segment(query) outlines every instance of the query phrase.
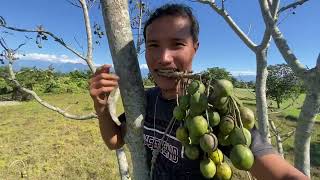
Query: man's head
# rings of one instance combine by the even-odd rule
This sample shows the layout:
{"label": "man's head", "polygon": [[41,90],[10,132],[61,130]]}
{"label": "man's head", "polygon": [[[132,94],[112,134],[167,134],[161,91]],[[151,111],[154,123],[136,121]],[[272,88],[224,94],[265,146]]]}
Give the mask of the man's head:
{"label": "man's head", "polygon": [[146,22],[144,32],[146,51],[145,56],[150,71],[159,87],[164,90],[176,90],[177,86],[177,83],[175,79],[158,76],[156,71],[160,69],[172,69],[181,71],[192,70],[192,60],[198,48],[198,43],[199,25],[190,8],[184,5],[178,4],[168,4],[156,9],[154,13],[150,17],[150,19]]}
{"label": "man's head", "polygon": [[190,21],[191,25],[190,30],[190,34],[192,35],[193,39],[194,42],[198,42],[199,29],[199,25],[197,20],[195,16],[194,16],[191,8],[182,4],[167,4],[163,6],[156,9],[149,18],[146,22],[144,26],[144,30],[143,33],[145,41],[146,41],[146,30],[149,25],[154,21],[162,17],[167,16],[182,17],[186,18]]}

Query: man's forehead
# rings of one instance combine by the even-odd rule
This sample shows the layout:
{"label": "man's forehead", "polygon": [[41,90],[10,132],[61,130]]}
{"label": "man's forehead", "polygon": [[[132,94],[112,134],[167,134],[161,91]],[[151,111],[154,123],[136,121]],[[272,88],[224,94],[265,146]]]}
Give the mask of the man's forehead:
{"label": "man's forehead", "polygon": [[191,36],[191,24],[188,18],[187,17],[173,16],[165,16],[158,19],[157,19],[148,26],[146,30],[146,38],[152,40],[165,37],[165,38],[172,39],[185,39]]}

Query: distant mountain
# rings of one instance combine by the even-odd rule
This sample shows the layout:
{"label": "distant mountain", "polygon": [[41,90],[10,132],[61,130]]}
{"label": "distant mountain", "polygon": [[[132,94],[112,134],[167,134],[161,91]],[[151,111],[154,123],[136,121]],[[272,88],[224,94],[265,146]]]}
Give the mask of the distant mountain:
{"label": "distant mountain", "polygon": [[236,75],[238,76],[233,76],[239,81],[250,82],[251,81],[255,82],[256,80],[256,75]]}
{"label": "distant mountain", "polygon": [[[77,70],[80,71],[84,71],[89,70],[88,66],[84,64],[78,63],[71,63],[57,62],[38,60],[17,60],[13,65],[13,66],[14,71],[18,71],[22,68],[25,67],[31,68],[35,67],[43,70],[48,69],[49,66],[52,65],[56,72],[66,73]],[[144,68],[141,70],[142,77],[147,77],[148,75],[149,70]],[[4,66],[1,64],[0,62],[0,66]],[[110,70],[114,72],[114,70],[112,69]]]}

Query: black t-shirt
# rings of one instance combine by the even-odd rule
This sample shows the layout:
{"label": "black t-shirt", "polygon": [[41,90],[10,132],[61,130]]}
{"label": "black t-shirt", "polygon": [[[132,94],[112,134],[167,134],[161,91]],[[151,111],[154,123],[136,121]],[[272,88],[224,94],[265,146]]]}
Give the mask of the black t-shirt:
{"label": "black t-shirt", "polygon": [[[199,180],[204,179],[200,171],[200,160],[190,160],[184,156],[184,148],[175,136],[176,129],[180,126],[178,122],[175,122],[164,139],[163,145],[157,158],[155,166],[154,165],[153,179],[158,180],[176,180],[195,179]],[[165,131],[172,117],[173,110],[176,105],[176,100],[167,100],[161,97],[160,90],[158,87],[149,89],[146,93],[147,103],[146,115],[143,127],[144,140],[144,144],[146,148],[148,166],[151,167],[152,151],[158,147]],[[250,147],[255,157],[276,152],[275,151],[270,144],[262,140],[261,136],[255,127],[251,130],[252,138],[252,143]],[[219,147],[227,156],[230,150],[223,147]],[[120,121],[125,121],[125,117],[124,114],[119,117]]]}

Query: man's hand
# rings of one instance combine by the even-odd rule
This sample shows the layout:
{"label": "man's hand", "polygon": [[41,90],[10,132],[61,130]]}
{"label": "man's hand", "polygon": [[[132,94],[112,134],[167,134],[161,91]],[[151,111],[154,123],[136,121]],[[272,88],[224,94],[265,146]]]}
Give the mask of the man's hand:
{"label": "man's hand", "polygon": [[107,104],[107,100],[110,93],[110,92],[118,86],[118,83],[119,77],[113,74],[110,74],[110,69],[111,65],[104,65],[98,68],[93,76],[89,81],[89,87],[90,95],[93,100],[95,109],[98,115],[108,110]]}

